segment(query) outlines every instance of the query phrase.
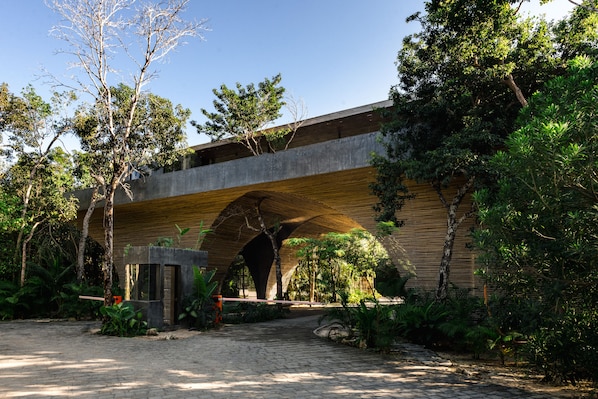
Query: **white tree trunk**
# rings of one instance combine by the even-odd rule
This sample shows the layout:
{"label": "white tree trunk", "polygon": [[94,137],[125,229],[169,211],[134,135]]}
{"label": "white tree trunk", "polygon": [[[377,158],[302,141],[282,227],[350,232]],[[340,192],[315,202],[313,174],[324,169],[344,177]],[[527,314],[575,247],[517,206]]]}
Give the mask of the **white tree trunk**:
{"label": "white tree trunk", "polygon": [[98,193],[100,188],[94,187],[90,203],[83,219],[82,226],[81,234],[78,245],[77,262],[77,282],[82,283],[85,278],[85,264],[84,266],[85,255],[86,241],[88,237],[89,231],[89,224],[99,198]]}
{"label": "white tree trunk", "polygon": [[447,228],[439,270],[439,274],[436,295],[436,301],[443,301],[447,298],[450,281],[450,269],[453,252],[454,243],[457,231],[462,222],[474,214],[472,209],[466,212],[459,218],[457,218],[457,212],[465,196],[473,186],[475,179],[473,175],[457,190],[450,204],[445,200],[441,187],[438,183],[433,185],[434,188],[447,211]]}

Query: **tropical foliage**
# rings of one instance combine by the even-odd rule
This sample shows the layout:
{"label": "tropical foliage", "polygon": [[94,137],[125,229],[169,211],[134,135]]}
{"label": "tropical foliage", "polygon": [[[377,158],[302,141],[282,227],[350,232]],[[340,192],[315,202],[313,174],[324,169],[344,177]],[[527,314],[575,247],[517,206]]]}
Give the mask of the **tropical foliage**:
{"label": "tropical foliage", "polygon": [[64,135],[71,131],[72,125],[65,113],[74,98],[71,93],[55,94],[49,103],[44,101],[30,85],[19,95],[12,94],[5,83],[0,88],[0,126],[5,163],[0,171],[0,318],[7,319],[29,317],[69,317],[84,318],[97,316],[98,306],[79,300],[78,294],[90,294],[94,292],[89,284],[97,284],[98,266],[94,261],[101,252],[90,243],[83,255],[84,269],[87,273],[87,283],[77,282],[74,267],[77,251],[73,244],[80,235],[69,222],[75,216],[76,204],[73,198],[67,194],[75,185],[72,160],[66,152],[55,145]]}
{"label": "tropical foliage", "polygon": [[[480,208],[479,215],[481,227],[476,236],[479,247],[484,251],[480,259],[483,275],[515,306],[533,301],[533,308],[525,306],[533,316],[534,324],[530,325],[522,319],[510,321],[516,328],[532,332],[535,358],[553,379],[573,380],[582,377],[598,378],[598,368],[594,367],[598,358],[588,354],[598,353],[597,314],[598,298],[598,180],[598,129],[595,118],[598,101],[598,64],[586,57],[573,60],[566,74],[548,82],[542,91],[533,96],[519,120],[521,128],[508,137],[505,149],[492,158],[492,164],[500,178],[497,188],[480,190],[474,195]],[[585,349],[575,350],[580,344]]]}
{"label": "tropical foliage", "polygon": [[463,351],[470,351],[473,355],[488,354],[498,350],[498,346],[490,345],[501,335],[488,314],[481,298],[474,297],[461,290],[451,289],[446,302],[436,302],[433,296],[414,290],[409,291],[402,303],[394,304],[383,303],[376,300],[361,300],[358,305],[348,303],[345,297],[340,308],[331,308],[327,310],[324,319],[336,321],[356,332],[356,336],[350,341],[360,347],[388,351],[398,342],[407,340],[434,349],[451,349]]}
{"label": "tropical foliage", "polygon": [[141,319],[144,317],[140,311],[135,311],[131,303],[122,302],[109,306],[102,306],[100,311],[105,320],[101,328],[100,333],[106,335],[111,335],[123,337],[128,337],[145,334],[147,330],[147,323]]}
{"label": "tropical foliage", "polygon": [[407,20],[421,23],[422,31],[406,37],[397,58],[399,84],[390,91],[394,106],[388,114],[392,120],[381,129],[387,154],[375,158],[374,165],[378,170],[378,180],[372,187],[380,202],[377,207],[381,219],[401,222],[400,207],[410,197],[404,178],[427,183],[435,190],[447,216],[447,227],[439,269],[437,300],[445,299],[450,282],[450,267],[456,233],[463,222],[475,214],[474,209],[460,209],[464,198],[476,188],[492,184],[494,177],[489,160],[513,130],[519,110],[527,105],[529,97],[552,77],[562,74],[567,60],[585,50],[595,52],[596,16],[584,7],[578,7],[570,19],[553,26],[541,20],[524,19],[518,15],[519,7],[510,0],[483,2],[472,0],[459,0],[450,2],[426,1],[425,14],[417,13]]}
{"label": "tropical foliage", "polygon": [[244,87],[240,83],[236,83],[236,89],[230,89],[225,84],[221,85],[220,90],[214,89],[213,93],[218,99],[213,101],[215,112],[210,112],[202,108],[202,113],[208,120],[204,125],[192,121],[199,134],[206,134],[214,141],[230,138],[246,147],[254,155],[259,155],[268,150],[275,150],[277,144],[291,129],[277,129],[265,130],[272,122],[282,116],[281,110],[285,103],[283,99],[285,89],[279,85],[282,78],[279,73],[271,79],[265,78],[263,82],[258,83],[257,89],[252,83]]}
{"label": "tropical foliage", "polygon": [[192,296],[185,299],[184,310],[179,316],[179,320],[184,320],[192,327],[200,329],[204,329],[214,327],[219,316],[212,296],[218,285],[218,281],[212,281],[217,269],[207,271],[196,266],[193,268],[194,276],[193,284],[194,292]]}
{"label": "tropical foliage", "polygon": [[222,317],[223,322],[233,324],[250,323],[254,323],[272,320],[282,318],[290,311],[286,308],[271,304],[263,303],[250,303],[246,302],[232,303],[231,301],[231,305],[225,305]]}
{"label": "tropical foliage", "polygon": [[16,234],[13,259],[15,266],[20,263],[20,285],[24,286],[27,276],[27,265],[28,247],[36,234],[48,227],[55,226],[74,217],[76,208],[75,200],[66,193],[73,188],[72,167],[70,158],[62,149],[55,147],[56,142],[73,128],[64,112],[74,98],[71,93],[55,94],[50,103],[43,100],[30,85],[19,96],[9,93],[7,84],[3,84],[0,90],[0,102],[4,103],[0,110],[0,131],[6,138],[4,152],[13,161],[0,171],[0,177],[2,184],[0,191],[6,202],[2,209],[3,231]]}
{"label": "tropical foliage", "polygon": [[372,235],[363,230],[355,229],[348,233],[328,233],[318,238],[290,238],[284,243],[297,248],[298,265],[289,285],[289,295],[296,299],[307,299],[311,301],[336,302],[340,300],[342,295],[348,295],[351,302],[357,302],[364,297],[372,298],[375,296],[374,281],[377,269],[396,269],[391,263],[385,250]]}
{"label": "tropical foliage", "polygon": [[254,282],[249,269],[242,255],[237,255],[229,267],[225,276],[223,279],[221,290],[222,296],[231,297],[248,298],[248,290],[254,291],[256,290]]}

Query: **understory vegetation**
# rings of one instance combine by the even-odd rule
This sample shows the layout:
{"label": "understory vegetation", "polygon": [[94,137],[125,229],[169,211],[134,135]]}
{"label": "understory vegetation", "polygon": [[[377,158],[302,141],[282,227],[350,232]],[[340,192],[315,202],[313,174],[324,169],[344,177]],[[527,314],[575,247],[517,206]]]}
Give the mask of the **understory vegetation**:
{"label": "understory vegetation", "polygon": [[76,268],[76,252],[75,247],[79,234],[71,225],[54,226],[46,225],[39,229],[43,234],[35,235],[29,243],[30,252],[27,262],[27,278],[22,286],[18,283],[19,265],[14,260],[12,252],[7,250],[15,245],[16,235],[7,233],[0,234],[3,250],[0,254],[0,319],[5,320],[29,318],[58,318],[95,319],[99,317],[102,302],[78,299],[80,295],[101,297],[103,293],[101,281],[101,268],[97,261],[101,258],[102,250],[98,244],[89,239],[85,252],[84,279],[78,282]]}
{"label": "understory vegetation", "polygon": [[235,304],[225,305],[222,316],[222,322],[230,324],[255,323],[283,318],[289,313],[289,309],[272,304],[262,303],[252,303],[240,302]]}
{"label": "understory vegetation", "polygon": [[[469,294],[467,290],[462,290],[452,287],[446,300],[441,302],[435,300],[433,292],[410,290],[399,304],[384,303],[374,298],[363,299],[357,304],[348,303],[345,294],[340,307],[328,308],[321,321],[341,323],[350,333],[343,340],[348,344],[388,353],[395,344],[405,341],[422,345],[433,350],[458,353],[469,353],[473,359],[496,359],[503,365],[522,365],[533,368],[544,374],[547,382],[559,384],[566,383],[575,384],[581,380],[598,381],[598,357],[596,337],[596,312],[586,312],[582,314],[545,315],[536,301],[521,302],[506,296],[492,296],[486,300]],[[542,322],[544,316],[549,319]]]}
{"label": "understory vegetation", "polygon": [[147,322],[143,320],[143,316],[141,312],[134,309],[132,304],[123,302],[109,306],[101,306],[100,311],[101,315],[105,318],[105,322],[102,325],[100,333],[104,335],[110,335],[124,337],[129,337],[146,334],[147,328]]}

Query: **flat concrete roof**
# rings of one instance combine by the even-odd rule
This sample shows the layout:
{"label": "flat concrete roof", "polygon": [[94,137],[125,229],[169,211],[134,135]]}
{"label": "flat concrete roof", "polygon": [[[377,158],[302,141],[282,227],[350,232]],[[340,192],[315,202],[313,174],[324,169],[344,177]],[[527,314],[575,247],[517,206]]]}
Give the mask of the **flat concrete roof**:
{"label": "flat concrete roof", "polygon": [[[301,127],[304,127],[320,123],[324,123],[372,111],[379,109],[390,107],[393,103],[393,101],[389,99],[365,105],[318,116],[301,121]],[[231,139],[222,139],[222,140],[195,145],[190,147],[194,151],[216,147],[229,144],[235,142]],[[286,124],[285,124],[266,129],[267,130],[286,127]]]}

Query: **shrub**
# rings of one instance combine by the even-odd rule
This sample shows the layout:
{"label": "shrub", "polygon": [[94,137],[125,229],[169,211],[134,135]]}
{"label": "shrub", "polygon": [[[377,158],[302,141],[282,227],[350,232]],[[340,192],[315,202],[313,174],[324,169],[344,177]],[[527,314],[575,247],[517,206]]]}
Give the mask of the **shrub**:
{"label": "shrub", "polygon": [[376,277],[374,281],[374,287],[378,293],[379,293],[383,296],[390,297],[405,297],[408,295],[408,291],[406,287],[407,282],[412,276],[409,274],[401,276],[397,268],[393,264],[383,263],[376,268]]}
{"label": "shrub", "polygon": [[444,304],[433,301],[424,305],[414,304],[409,303],[398,305],[396,309],[397,333],[410,341],[419,344],[429,346],[437,346],[446,341],[445,329],[450,313]]}
{"label": "shrub", "polygon": [[184,310],[179,316],[179,320],[185,320],[193,327],[201,329],[206,329],[215,325],[217,314],[212,296],[213,293],[217,287],[218,281],[211,281],[217,270],[207,271],[195,266],[194,270],[194,295],[185,299]]}
{"label": "shrub", "polygon": [[595,382],[598,381],[598,328],[598,316],[595,310],[576,313],[572,311],[556,316],[531,336],[527,350],[530,363],[542,370],[547,381],[555,383],[564,383],[568,382],[574,384],[581,379],[587,379]]}
{"label": "shrub", "polygon": [[394,314],[395,306],[389,305],[381,305],[376,299],[369,301],[363,300],[357,305],[348,304],[346,293],[341,300],[342,307],[338,308],[329,308],[321,320],[326,319],[332,320],[338,322],[347,328],[358,330],[357,344],[361,347],[375,348],[383,351],[387,351],[395,341],[396,335],[396,323]]}
{"label": "shrub", "polygon": [[83,300],[78,297],[81,295],[86,295],[90,296],[103,297],[103,287],[89,286],[85,284],[70,283],[64,285],[61,290],[57,295],[57,301],[59,305],[58,315],[62,317],[73,318],[78,320],[83,319],[97,319],[100,315],[100,309],[102,306],[102,302],[93,300]]}
{"label": "shrub", "polygon": [[0,280],[0,319],[2,320],[13,319],[15,315],[15,310],[17,305],[18,299],[18,295],[19,289],[17,285],[13,283],[8,281],[4,281]]}
{"label": "shrub", "polygon": [[108,307],[104,306],[100,307],[100,312],[105,319],[102,325],[100,332],[100,334],[124,337],[128,337],[145,334],[147,330],[147,323],[142,320],[142,313],[134,310],[132,304],[123,302]]}
{"label": "shrub", "polygon": [[387,351],[395,341],[396,335],[396,324],[393,316],[395,307],[380,304],[376,301],[368,302],[362,300],[357,307],[352,308],[356,322],[355,327],[359,332],[359,340],[361,345],[365,344],[367,347],[376,348],[383,351]]}
{"label": "shrub", "polygon": [[493,347],[499,337],[498,331],[494,328],[489,326],[479,324],[468,328],[463,337],[463,342],[471,353],[475,359],[480,359],[481,354],[485,353]]}

